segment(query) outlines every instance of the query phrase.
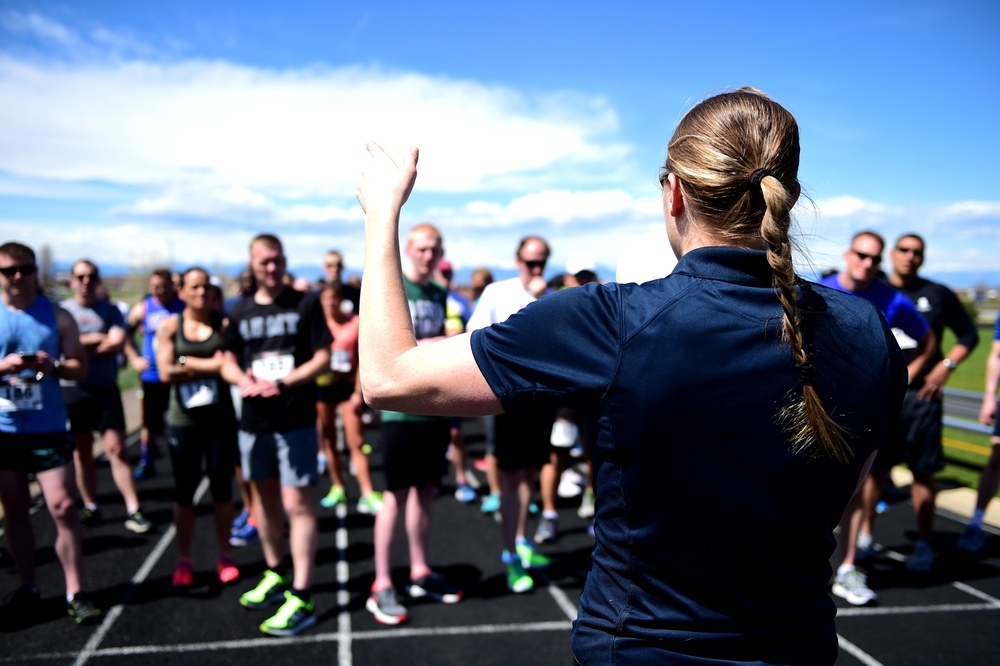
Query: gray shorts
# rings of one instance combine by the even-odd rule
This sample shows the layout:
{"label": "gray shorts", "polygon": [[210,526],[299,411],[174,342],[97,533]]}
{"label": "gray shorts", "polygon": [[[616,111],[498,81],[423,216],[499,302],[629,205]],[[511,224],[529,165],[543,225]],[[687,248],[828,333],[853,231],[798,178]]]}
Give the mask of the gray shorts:
{"label": "gray shorts", "polygon": [[282,487],[302,487],[316,485],[318,481],[317,459],[318,449],[316,429],[312,427],[282,432],[251,433],[239,430],[239,446],[244,477],[248,480],[259,480],[279,478]]}

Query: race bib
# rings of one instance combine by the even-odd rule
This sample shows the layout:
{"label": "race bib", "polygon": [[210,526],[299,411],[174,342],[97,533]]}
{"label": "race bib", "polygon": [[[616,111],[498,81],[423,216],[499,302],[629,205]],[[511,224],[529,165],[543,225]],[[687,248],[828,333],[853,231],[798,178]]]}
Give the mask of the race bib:
{"label": "race bib", "polygon": [[17,381],[18,382],[0,385],[0,412],[10,412],[39,410],[43,408],[41,385],[35,382]]}
{"label": "race bib", "polygon": [[332,349],[330,367],[334,372],[345,373],[349,373],[353,370],[349,350]]}
{"label": "race bib", "polygon": [[251,367],[254,375],[259,378],[271,381],[285,378],[295,367],[294,357],[292,353],[285,351],[276,351],[272,352],[264,352],[252,360]]}
{"label": "race bib", "polygon": [[206,378],[187,382],[178,385],[178,395],[184,408],[189,409],[217,404],[219,399],[218,385],[216,379]]}

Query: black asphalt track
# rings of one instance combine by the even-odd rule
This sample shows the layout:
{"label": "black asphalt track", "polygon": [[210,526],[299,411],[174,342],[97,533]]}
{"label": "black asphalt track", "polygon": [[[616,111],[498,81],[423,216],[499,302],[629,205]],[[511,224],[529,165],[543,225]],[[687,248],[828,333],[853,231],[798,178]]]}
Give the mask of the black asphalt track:
{"label": "black asphalt track", "polygon": [[[350,506],[347,512],[319,509],[321,531],[314,593],[320,618],[315,628],[288,640],[264,636],[257,628],[267,613],[246,611],[237,603],[241,593],[256,583],[264,565],[259,545],[234,550],[244,580],[226,587],[215,582],[210,497],[203,497],[197,511],[193,557],[196,571],[195,588],[177,594],[170,584],[175,555],[171,527],[171,477],[168,457],[159,460],[159,476],[139,483],[144,512],[158,525],[155,533],[138,536],[124,529],[124,510],[105,463],[97,466],[104,523],[85,532],[86,590],[105,612],[100,624],[80,628],[65,616],[62,578],[52,547],[54,532],[44,508],[34,514],[39,584],[44,597],[42,618],[23,618],[6,606],[0,616],[0,662],[50,664],[238,664],[250,666],[281,664],[413,664],[498,665],[571,664],[570,625],[586,574],[592,542],[586,522],[576,516],[577,500],[560,500],[560,541],[539,548],[555,560],[530,594],[515,595],[505,592],[499,526],[474,505],[463,505],[454,500],[452,478],[448,477],[434,506],[430,553],[431,565],[465,588],[467,597],[456,606],[417,601],[410,603],[410,622],[398,627],[382,626],[363,608],[373,579],[371,518],[355,512],[356,487],[349,483]],[[942,554],[931,575],[906,572],[902,561],[912,548],[914,525],[909,500],[899,500],[879,520],[875,537],[885,550],[867,569],[880,600],[876,606],[857,608],[837,599],[842,664],[1000,664],[1000,536],[993,532],[981,557],[959,558],[953,551],[963,523],[948,515],[938,514],[934,544]],[[407,579],[405,538],[398,538],[395,577],[400,589]],[[0,572],[0,595],[10,595],[19,581],[7,562]],[[483,445],[475,421],[467,423],[472,458],[482,457]],[[376,487],[381,479],[377,429],[369,434]],[[324,479],[317,490],[316,502],[329,485]]]}

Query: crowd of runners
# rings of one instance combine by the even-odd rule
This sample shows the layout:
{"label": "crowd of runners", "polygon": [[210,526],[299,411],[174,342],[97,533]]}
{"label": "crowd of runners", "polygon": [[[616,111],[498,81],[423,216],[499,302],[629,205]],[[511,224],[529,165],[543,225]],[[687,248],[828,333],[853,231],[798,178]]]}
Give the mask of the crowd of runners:
{"label": "crowd of runners", "polygon": [[[41,599],[34,578],[34,541],[28,516],[30,479],[38,482],[57,529],[55,549],[65,575],[68,614],[80,623],[95,621],[102,612],[83,594],[82,545],[85,527],[101,523],[93,451],[97,432],[126,510],[125,529],[141,534],[156,528],[141,509],[141,481],[157,475],[156,461],[166,451],[172,460],[177,559],[171,584],[179,590],[193,585],[195,568],[191,558],[195,490],[204,475],[209,478],[218,548],[215,569],[221,584],[241,581],[231,548],[260,546],[267,568],[260,581],[239,598],[247,609],[272,609],[259,628],[270,635],[295,635],[316,623],[312,586],[318,534],[317,512],[348,503],[346,474],[354,476],[361,494],[351,502],[357,512],[374,517],[374,581],[365,607],[384,625],[408,620],[407,598],[426,597],[446,603],[459,603],[464,591],[431,568],[426,556],[433,501],[451,464],[457,500],[498,516],[508,590],[521,594],[534,588],[531,572],[550,563],[534,546],[559,539],[557,497],[579,496],[579,516],[593,519],[595,506],[588,447],[594,428],[580,411],[543,408],[484,418],[488,455],[474,463],[468,458],[461,419],[367,409],[358,374],[360,280],[346,280],[344,257],[335,250],[322,256],[323,277],[314,283],[291,278],[280,238],[262,233],[250,242],[248,267],[236,280],[237,294],[225,294],[220,280],[199,266],[176,273],[160,268],[148,275],[148,295],[132,306],[109,299],[97,263],[84,258],[73,264],[68,281],[73,294],[56,305],[40,291],[33,249],[13,241],[0,246],[0,372],[4,377],[0,401],[0,488],[8,548],[22,583],[6,603],[27,612]],[[877,555],[871,529],[890,466],[904,460],[914,472],[913,499],[920,539],[906,566],[924,572],[932,567],[933,474],[941,469],[941,388],[978,342],[977,329],[951,290],[917,276],[926,247],[920,235],[903,234],[891,248],[892,273],[879,273],[885,241],[874,231],[854,235],[842,272],[825,277],[824,284],[872,300],[890,324],[908,363],[910,383],[899,424],[841,521],[840,536],[845,552],[831,591],[852,604],[870,604],[876,596],[855,564]],[[469,287],[456,287],[440,230],[424,222],[409,230],[404,250],[404,283],[414,335],[420,345],[493,325],[551,292],[598,280],[593,264],[578,262],[552,281],[543,277],[551,249],[543,237],[526,236],[514,248],[518,275],[496,283],[486,267],[472,272]],[[141,378],[142,457],[134,466],[127,454],[119,371],[127,363]],[[979,506],[957,547],[974,552],[983,546],[982,515],[1000,480],[1000,436],[994,435],[992,456],[981,481]],[[1000,364],[1000,323],[990,353],[981,420],[994,423]],[[391,576],[394,534],[401,519],[408,542],[409,584],[397,591]],[[376,488],[369,465],[365,425],[379,418],[385,487]],[[321,474],[329,474],[330,492],[319,498],[312,492]],[[946,351],[940,346],[944,327],[953,329],[957,341]],[[470,478],[473,465],[486,475],[486,489]],[[572,468],[570,451],[586,463]],[[540,515],[530,531],[532,510]]]}

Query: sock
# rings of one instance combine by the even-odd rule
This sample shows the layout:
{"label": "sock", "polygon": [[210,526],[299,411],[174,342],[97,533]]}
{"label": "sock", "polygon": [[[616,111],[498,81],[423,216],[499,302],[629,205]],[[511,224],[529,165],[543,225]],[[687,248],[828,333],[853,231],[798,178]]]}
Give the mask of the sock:
{"label": "sock", "polygon": [[299,590],[294,587],[290,589],[291,594],[292,594],[304,602],[308,604],[311,600],[311,589]]}
{"label": "sock", "polygon": [[283,563],[275,567],[269,567],[269,570],[279,575],[284,579],[289,579],[289,568],[287,564]]}
{"label": "sock", "polygon": [[866,549],[872,546],[873,539],[872,535],[867,533],[859,532],[857,539],[856,547],[860,549]]}
{"label": "sock", "polygon": [[551,511],[545,510],[547,511],[543,511],[543,517],[547,519],[558,519],[558,512],[556,511]]}
{"label": "sock", "polygon": [[848,564],[844,563],[846,564],[842,564],[838,567],[837,574],[838,576],[843,575],[850,572],[855,570],[855,566],[852,564]]}
{"label": "sock", "polygon": [[97,511],[99,507],[98,506],[97,504],[91,503],[85,503],[85,508],[91,511]]}
{"label": "sock", "polygon": [[976,508],[973,513],[972,518],[969,524],[971,526],[977,527],[981,527],[983,522],[985,511],[984,509]]}

